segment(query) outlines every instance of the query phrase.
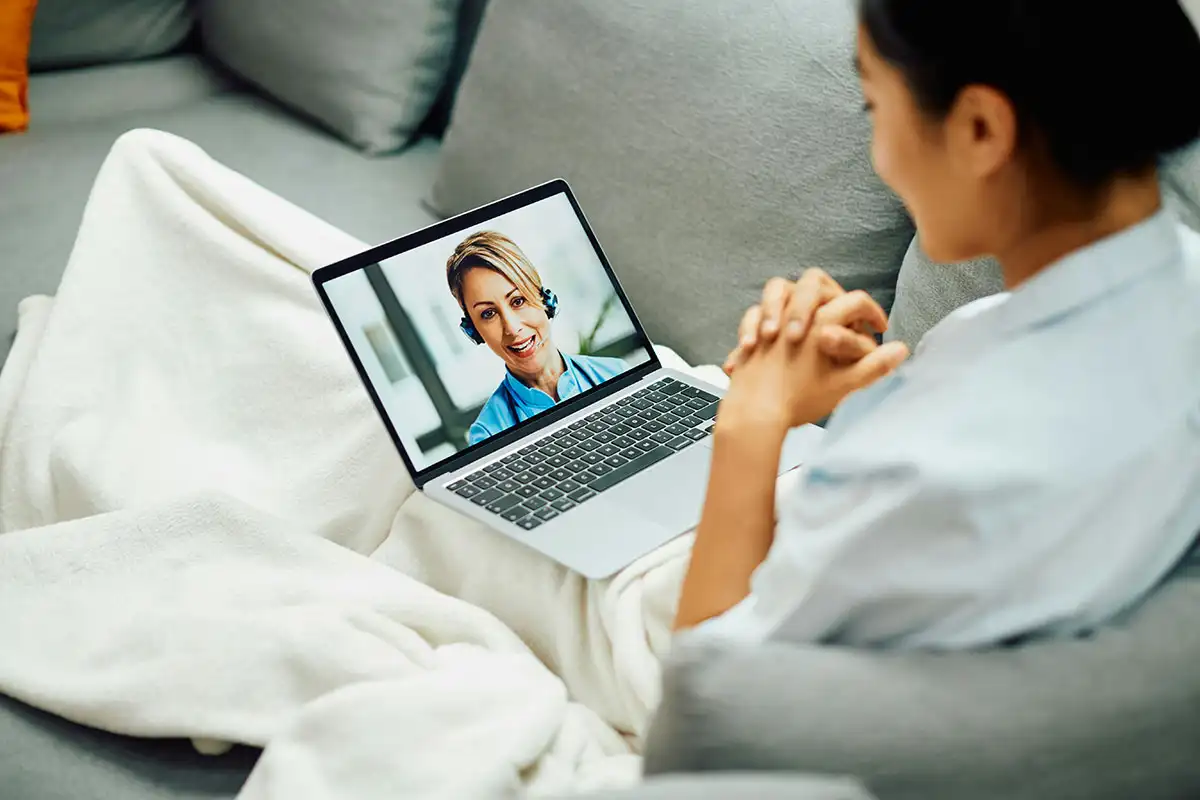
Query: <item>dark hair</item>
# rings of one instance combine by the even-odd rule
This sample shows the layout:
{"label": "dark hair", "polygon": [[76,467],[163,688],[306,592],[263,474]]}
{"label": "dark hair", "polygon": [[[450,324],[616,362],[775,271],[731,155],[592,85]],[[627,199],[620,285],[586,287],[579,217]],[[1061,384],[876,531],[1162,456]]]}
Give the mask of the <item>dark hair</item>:
{"label": "dark hair", "polygon": [[876,51],[903,74],[921,108],[939,119],[951,109],[961,90],[970,85],[987,85],[1007,95],[1017,112],[1023,143],[1038,142],[1066,178],[1085,190],[1098,187],[1118,176],[1140,172],[1155,165],[1162,156],[1182,148],[1200,137],[1200,103],[1195,88],[1200,81],[1200,35],[1176,0],[859,0],[860,20]]}

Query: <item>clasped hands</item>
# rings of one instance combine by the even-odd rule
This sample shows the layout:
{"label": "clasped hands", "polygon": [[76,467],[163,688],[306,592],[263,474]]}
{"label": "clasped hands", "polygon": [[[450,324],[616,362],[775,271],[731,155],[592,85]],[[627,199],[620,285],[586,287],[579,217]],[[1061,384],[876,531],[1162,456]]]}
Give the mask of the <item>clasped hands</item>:
{"label": "clasped hands", "polygon": [[722,405],[717,428],[764,429],[779,431],[824,419],[849,394],[889,374],[908,357],[908,348],[901,342],[878,344],[873,333],[887,330],[887,314],[865,291],[846,291],[821,269],[809,269],[794,283],[778,277],[765,285],[761,303],[747,310],[739,327],[739,343],[723,366],[732,381]]}

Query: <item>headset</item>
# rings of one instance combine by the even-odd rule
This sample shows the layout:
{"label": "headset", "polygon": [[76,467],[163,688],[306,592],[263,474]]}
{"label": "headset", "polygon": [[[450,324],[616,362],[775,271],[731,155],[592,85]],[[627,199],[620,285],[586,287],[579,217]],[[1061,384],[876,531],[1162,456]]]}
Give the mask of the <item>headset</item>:
{"label": "headset", "polygon": [[[542,287],[541,292],[541,298],[548,318],[554,319],[559,306],[559,300],[557,296],[552,290]],[[469,316],[464,314],[460,322],[460,329],[469,339],[477,344],[483,344],[484,340],[475,327]]]}

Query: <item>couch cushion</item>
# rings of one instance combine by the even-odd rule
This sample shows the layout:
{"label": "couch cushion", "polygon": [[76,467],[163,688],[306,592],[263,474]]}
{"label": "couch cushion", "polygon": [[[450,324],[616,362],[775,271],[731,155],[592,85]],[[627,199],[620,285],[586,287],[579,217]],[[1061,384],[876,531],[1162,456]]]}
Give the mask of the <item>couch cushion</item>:
{"label": "couch cushion", "polygon": [[868,157],[869,129],[852,65],[855,25],[853,4],[842,0],[782,3],[735,0],[719,3],[666,3],[637,0],[545,3],[540,0],[490,0],[454,108],[433,197],[437,209],[453,214],[560,175],[570,181],[651,336],[696,362],[722,359],[734,342],[736,323],[770,277],[822,265],[848,286],[868,289],[890,306],[897,270],[913,233],[901,206],[874,176]]}
{"label": "couch cushion", "polygon": [[[0,185],[22,187],[22,191],[0,193],[0,248],[9,267],[0,271],[0,362],[7,354],[16,326],[16,303],[29,294],[54,292],[67,260],[93,179],[110,146],[121,133],[133,127],[157,127],[195,141],[217,158],[286,198],[371,243],[396,237],[434,221],[434,216],[421,204],[432,182],[439,143],[426,139],[399,155],[374,160],[252,95],[227,91],[201,95],[179,105],[163,102],[115,116],[52,124],[44,119],[24,135],[0,138]],[[156,79],[140,72],[156,68],[153,63],[102,68],[117,73],[109,90],[112,96]],[[33,76],[32,97],[57,94],[66,109],[70,93],[55,83],[67,74],[48,73]],[[97,73],[84,83],[89,87],[104,80]]]}
{"label": "couch cushion", "polygon": [[[1004,290],[999,263],[989,257],[955,264],[935,264],[921,251],[918,237],[913,240],[901,267],[888,337],[903,341],[913,349],[926,332],[954,310],[974,300]],[[1165,204],[1176,212],[1184,223],[1200,232],[1200,145],[1169,160],[1162,173]]]}
{"label": "couch cushion", "polygon": [[857,775],[880,800],[1105,800],[1199,797],[1200,689],[1200,557],[1127,619],[1100,630],[1092,639],[1042,642],[980,653],[887,653],[777,644],[733,650],[679,648],[666,666],[663,701],[649,734],[646,757],[647,773],[743,770],[795,770]]}
{"label": "couch cushion", "polygon": [[37,73],[31,79],[31,100],[36,109],[36,118],[32,122],[34,133],[48,132],[55,128],[101,120],[136,120],[146,113],[181,107],[234,89],[233,82],[211,68],[199,57],[192,55],[175,55],[158,59],[107,66]]}
{"label": "couch cushion", "polygon": [[285,14],[276,0],[204,0],[199,4],[203,42],[206,52],[270,94],[371,153],[391,152],[405,144],[430,112],[450,72],[461,0],[362,0],[334,3],[323,0],[290,0]]}
{"label": "couch cushion", "polygon": [[30,64],[34,70],[104,63],[165,54],[180,47],[192,29],[193,17],[188,0],[40,0],[34,22]]}
{"label": "couch cushion", "polygon": [[80,800],[87,798],[110,798],[122,800],[217,800],[235,797],[255,763],[258,751],[241,746],[220,757],[201,756],[189,743],[181,740],[132,739],[80,726],[0,695],[0,794],[7,799]]}

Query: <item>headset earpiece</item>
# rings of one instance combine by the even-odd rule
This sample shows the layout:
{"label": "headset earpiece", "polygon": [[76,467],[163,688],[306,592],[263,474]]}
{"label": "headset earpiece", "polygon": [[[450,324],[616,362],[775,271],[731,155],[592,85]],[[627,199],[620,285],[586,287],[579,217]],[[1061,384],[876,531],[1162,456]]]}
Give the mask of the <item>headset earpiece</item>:
{"label": "headset earpiece", "polygon": [[541,291],[542,301],[548,318],[553,319],[557,312],[559,305],[559,300],[555,293],[551,290],[543,287]]}
{"label": "headset earpiece", "polygon": [[468,316],[464,316],[460,322],[460,329],[470,340],[476,344],[483,344],[484,340],[477,330]]}

